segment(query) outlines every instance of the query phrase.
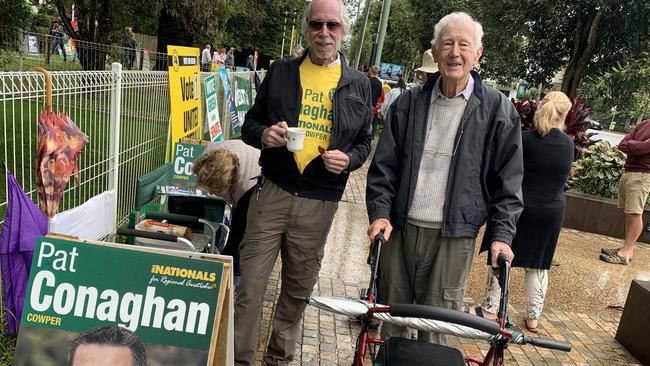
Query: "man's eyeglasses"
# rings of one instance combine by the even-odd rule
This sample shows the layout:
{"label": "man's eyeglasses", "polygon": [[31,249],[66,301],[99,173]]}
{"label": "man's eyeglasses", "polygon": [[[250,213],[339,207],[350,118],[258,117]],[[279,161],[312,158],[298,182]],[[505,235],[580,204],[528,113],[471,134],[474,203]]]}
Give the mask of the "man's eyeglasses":
{"label": "man's eyeglasses", "polygon": [[342,24],[338,22],[333,22],[309,21],[308,24],[309,24],[309,28],[313,31],[319,31],[326,25],[329,31],[331,31],[335,32],[339,30],[341,28]]}

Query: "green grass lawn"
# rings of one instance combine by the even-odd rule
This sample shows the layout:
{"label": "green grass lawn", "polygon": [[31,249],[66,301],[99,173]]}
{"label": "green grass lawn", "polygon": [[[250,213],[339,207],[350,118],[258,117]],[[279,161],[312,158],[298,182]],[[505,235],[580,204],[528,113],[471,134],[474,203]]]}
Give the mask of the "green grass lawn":
{"label": "green grass lawn", "polygon": [[16,336],[7,334],[6,330],[7,326],[6,318],[4,309],[4,305],[2,303],[3,310],[0,314],[3,316],[0,320],[0,329],[3,329],[0,333],[0,365],[4,366],[12,364],[16,341]]}
{"label": "green grass lawn", "polygon": [[49,64],[46,63],[45,56],[41,54],[35,55],[3,50],[3,57],[8,62],[0,67],[0,71],[29,71],[31,68],[36,66],[44,68],[51,71],[78,71],[82,70],[82,67],[78,60],[75,63],[70,60],[63,61],[63,58],[58,55],[51,55]]}
{"label": "green grass lawn", "polygon": [[[65,195],[60,205],[60,211],[76,206],[105,190],[107,186],[108,159],[110,119],[108,98],[100,99],[88,94],[88,96],[75,96],[74,103],[63,100],[61,105],[54,104],[54,110],[65,110],[71,119],[90,139],[81,154],[79,160],[81,187],[73,192]],[[128,179],[134,179],[138,176],[156,168],[164,162],[164,143],[167,133],[167,120],[163,116],[150,113],[152,104],[159,101],[160,95],[150,94],[141,95],[137,103],[123,103],[122,107],[120,136],[121,146],[120,152],[121,170],[120,175]],[[26,192],[34,191],[36,186],[35,150],[37,145],[37,121],[41,106],[35,101],[9,101],[4,103],[0,102],[0,161],[8,161],[8,170],[12,172]],[[5,180],[0,178],[0,220],[4,219]],[[124,92],[124,101],[137,100],[136,94],[143,94],[137,89],[131,89]],[[37,202],[36,192],[31,192],[31,198]],[[68,188],[72,188],[75,183],[72,177]],[[148,153],[142,150],[153,150]]]}

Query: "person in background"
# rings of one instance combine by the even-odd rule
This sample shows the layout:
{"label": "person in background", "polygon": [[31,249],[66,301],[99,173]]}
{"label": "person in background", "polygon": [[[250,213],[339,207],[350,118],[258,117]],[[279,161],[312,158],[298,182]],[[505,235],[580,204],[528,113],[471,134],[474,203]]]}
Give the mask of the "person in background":
{"label": "person in background", "polygon": [[254,57],[253,55],[249,55],[246,62],[246,66],[250,71],[254,71],[255,69],[254,61]]}
{"label": "person in background", "polygon": [[240,273],[239,256],[240,252],[239,247],[244,235],[249,204],[257,179],[261,173],[261,169],[258,163],[260,150],[250,146],[239,140],[226,140],[221,142],[211,143],[193,165],[193,174],[197,176],[197,186],[211,194],[220,196],[233,206],[232,218],[230,226],[230,233],[222,254],[233,256],[234,278],[239,279]]}
{"label": "person in background", "polygon": [[383,119],[387,116],[390,106],[396,101],[399,96],[407,90],[406,84],[405,84],[404,80],[400,77],[397,82],[396,87],[390,90],[390,91],[385,98],[381,106],[380,110],[380,114]]}
{"label": "person in background", "polygon": [[211,47],[209,43],[206,43],[201,56],[201,71],[205,72],[209,72],[211,63],[212,62]]}
{"label": "person in background", "polygon": [[392,88],[391,87],[388,83],[388,81],[384,80],[382,84],[382,90],[384,94],[384,101],[385,99],[385,98],[390,92]]}
{"label": "person in background", "polygon": [[51,34],[52,34],[52,43],[50,49],[50,55],[60,52],[63,57],[63,62],[67,61],[66,60],[64,45],[65,33],[63,30],[63,27],[59,22],[53,23]]}
{"label": "person in background", "polygon": [[214,71],[220,67],[224,66],[225,65],[225,61],[227,56],[225,48],[221,48],[217,50],[216,49],[213,53],[212,60],[212,66],[211,71]]}
{"label": "person in background", "polygon": [[[264,293],[279,253],[282,259],[280,294],[273,315],[271,336],[263,358],[266,365],[288,365],[294,360],[296,343],[300,333],[302,316],[307,303],[300,299],[309,297],[318,278],[328,233],[351,171],[360,168],[369,155],[371,108],[369,79],[364,75],[346,65],[344,56],[339,50],[343,39],[349,31],[350,25],[342,0],[313,0],[307,4],[303,15],[302,28],[308,50],[301,58],[276,60],[270,67],[258,91],[254,105],[246,115],[242,130],[243,141],[261,150],[262,179],[259,190],[251,199],[245,236],[241,246],[241,281],[236,293],[234,322],[235,364],[248,366],[255,363]],[[302,149],[294,152],[287,149],[286,133],[289,127],[301,127],[306,132]]]}
{"label": "person in background", "polygon": [[623,246],[619,248],[601,248],[600,260],[613,264],[629,265],[632,259],[635,244],[643,230],[643,213],[650,189],[650,119],[639,122],[632,131],[625,136],[618,146],[619,150],[627,154],[623,174],[620,179],[618,187],[618,207],[624,210],[625,218],[625,237]]}
{"label": "person in background", "polygon": [[230,47],[226,55],[225,65],[231,68],[234,68],[235,64],[235,60],[234,55],[235,50],[234,47]]}
{"label": "person in background", "polygon": [[130,27],[125,27],[125,35],[126,35],[124,44],[125,50],[125,66],[128,70],[132,70],[135,65],[134,65],[136,57],[136,51],[138,44],[135,39],[135,35]]}
{"label": "person in background", "polygon": [[[523,131],[522,136],[524,175],[522,185],[524,208],[516,226],[516,234],[511,244],[514,256],[511,267],[523,267],[525,271],[525,290],[527,302],[527,310],[524,320],[529,331],[536,333],[548,286],[548,272],[553,259],[564,217],[565,205],[564,187],[569,176],[574,156],[574,145],[572,139],[564,133],[564,121],[573,104],[563,92],[553,91],[546,95],[534,116],[534,130]],[[495,320],[499,305],[501,289],[490,265],[488,271],[488,286],[481,306],[474,309],[476,315]],[[489,240],[483,240],[481,250],[489,250]],[[489,238],[491,230],[488,226],[485,238]]]}
{"label": "person in background", "polygon": [[423,53],[421,66],[415,70],[416,83],[423,85],[427,80],[430,75],[438,71],[438,67],[436,62],[433,57],[431,50],[428,50]]}
{"label": "person in background", "polygon": [[378,113],[379,115],[379,109],[383,100],[382,96],[383,96],[382,82],[377,76],[380,68],[376,65],[374,65],[369,68],[368,73],[368,77],[370,80],[372,100],[373,111],[372,130],[372,135],[374,139],[377,128],[379,120]]}
{"label": "person in background", "polygon": [[302,45],[298,44],[298,45],[294,47],[293,51],[291,53],[291,57],[293,58],[297,58],[301,57],[304,51],[304,49]]}
{"label": "person in background", "polygon": [[[510,245],[515,233],[515,224],[523,208],[521,185],[523,173],[520,121],[513,104],[498,90],[484,86],[478,73],[471,69],[477,64],[482,53],[482,26],[468,14],[457,12],[443,17],[435,26],[432,52],[441,70],[431,75],[424,85],[411,88],[399,97],[390,108],[367,178],[366,202],[370,225],[367,233],[372,240],[382,230],[387,241],[380,254],[380,292],[384,303],[414,303],[457,309],[461,307],[479,228],[486,222],[494,229],[485,237],[490,243],[492,263],[496,266],[498,253],[504,253],[510,261],[513,257]],[[384,323],[381,337],[408,336],[408,329]],[[445,344],[447,340],[443,334],[419,332],[418,340]]]}

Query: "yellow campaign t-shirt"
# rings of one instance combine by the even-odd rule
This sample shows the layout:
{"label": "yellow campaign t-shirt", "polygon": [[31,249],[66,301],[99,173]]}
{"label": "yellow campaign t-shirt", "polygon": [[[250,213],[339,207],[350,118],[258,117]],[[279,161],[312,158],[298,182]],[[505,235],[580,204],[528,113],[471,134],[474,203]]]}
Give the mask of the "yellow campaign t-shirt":
{"label": "yellow campaign t-shirt", "polygon": [[318,150],[319,145],[324,149],[328,149],[331,139],[331,129],[333,125],[333,97],[341,75],[341,65],[321,66],[313,64],[307,56],[300,66],[300,76],[302,91],[301,111],[299,116],[298,127],[306,130],[303,150],[294,153],[294,158],[301,173],[303,173],[306,166],[315,158],[321,154]]}

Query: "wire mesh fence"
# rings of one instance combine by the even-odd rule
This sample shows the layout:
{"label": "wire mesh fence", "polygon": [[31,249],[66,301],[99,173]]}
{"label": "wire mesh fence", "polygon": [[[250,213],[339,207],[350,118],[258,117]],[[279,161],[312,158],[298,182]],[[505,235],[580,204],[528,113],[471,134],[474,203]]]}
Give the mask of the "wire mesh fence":
{"label": "wire mesh fence", "polygon": [[[121,73],[111,71],[73,72],[52,72],[53,111],[64,112],[89,138],[89,142],[84,149],[78,161],[80,182],[78,187],[74,179],[70,180],[59,205],[59,212],[81,205],[89,199],[111,188],[111,176],[116,173],[113,163],[115,155],[111,150],[111,140],[115,140],[115,121],[111,121],[111,107],[115,102],[116,88],[121,77],[120,118],[122,127],[119,138],[119,171],[123,172],[118,183],[118,220],[123,220],[133,199],[131,185],[138,177],[164,163],[169,113],[169,104],[167,72],[153,72],[129,71]],[[36,157],[38,113],[44,108],[44,79],[42,74],[29,72],[0,73],[0,158],[34,202],[38,201],[35,163]],[[0,218],[4,219],[7,202],[5,179],[0,181]]]}
{"label": "wire mesh fence", "polygon": [[136,47],[128,47],[115,44],[103,44],[70,38],[65,33],[45,34],[30,32],[20,32],[19,39],[0,39],[6,49],[13,50],[12,61],[4,66],[4,70],[27,71],[36,66],[44,67],[50,70],[110,70],[112,63],[117,62],[122,64],[125,70],[167,70],[168,62],[167,54],[161,53],[142,47],[141,43],[135,42]]}
{"label": "wire mesh fence", "polygon": [[122,85],[121,122],[119,157],[119,174],[117,218],[119,227],[127,221],[129,212],[133,207],[135,196],[137,178],[157,168],[165,163],[165,154],[169,121],[169,93],[167,72],[149,72],[133,71],[123,73]]}
{"label": "wire mesh fence", "polygon": [[[52,72],[53,111],[64,112],[90,139],[80,156],[79,165],[80,186],[73,179],[68,183],[59,207],[59,212],[76,207],[108,189],[117,188],[117,226],[124,224],[133,205],[137,178],[164,164],[167,144],[170,112],[168,73],[163,71],[64,71]],[[38,202],[36,172],[37,121],[39,113],[44,108],[45,82],[43,74],[32,72],[0,72],[0,161],[6,162],[7,170],[15,175],[18,181],[34,202]],[[230,72],[228,76],[228,86],[234,102],[235,97],[248,99],[251,105],[254,98],[255,73],[249,72]],[[225,138],[232,138],[230,104],[226,96],[223,79],[217,76],[215,80],[218,92],[218,109]],[[6,180],[0,180],[0,223],[3,222],[7,203]],[[242,90],[235,87],[238,78],[249,82],[249,88]],[[205,119],[205,101],[201,96],[204,124],[203,131],[207,131]],[[240,109],[236,112],[242,124],[245,111]],[[264,71],[256,73],[259,84],[265,75]],[[115,115],[115,103],[119,103],[119,115]],[[210,74],[201,73],[202,81]],[[118,169],[114,169],[115,161],[119,162]],[[115,141],[119,142],[117,147],[112,145]]]}

